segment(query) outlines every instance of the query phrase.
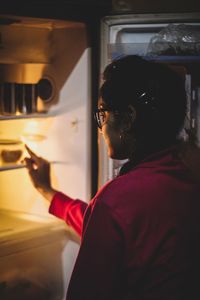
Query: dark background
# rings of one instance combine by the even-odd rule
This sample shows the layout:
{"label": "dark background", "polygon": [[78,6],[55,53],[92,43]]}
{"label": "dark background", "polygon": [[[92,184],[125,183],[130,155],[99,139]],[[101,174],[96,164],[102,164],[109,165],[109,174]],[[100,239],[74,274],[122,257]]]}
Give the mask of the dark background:
{"label": "dark background", "polygon": [[112,0],[50,0],[39,0],[41,1],[34,0],[27,1],[13,0],[15,1],[7,0],[0,1],[1,6],[0,10],[0,14],[7,14],[36,17],[45,18],[71,19],[75,20],[88,21],[94,21],[98,18],[106,14],[111,12],[112,6]]}
{"label": "dark background", "polygon": [[134,13],[156,13],[163,12],[167,13],[178,12],[195,12],[200,11],[200,0],[127,0],[34,0],[28,0],[24,1],[20,0],[0,0],[0,14],[24,15],[28,16],[44,18],[46,17],[50,18],[69,19],[86,21],[90,22],[109,14]]}

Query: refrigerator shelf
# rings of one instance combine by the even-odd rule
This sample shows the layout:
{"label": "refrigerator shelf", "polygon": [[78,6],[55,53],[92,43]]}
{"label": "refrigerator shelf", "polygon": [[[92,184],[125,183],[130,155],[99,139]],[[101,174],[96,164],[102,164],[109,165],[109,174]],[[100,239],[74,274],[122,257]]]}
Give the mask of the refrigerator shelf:
{"label": "refrigerator shelf", "polygon": [[183,63],[200,62],[200,55],[198,56],[194,55],[196,56],[178,55],[167,55],[169,56],[164,55],[148,56],[149,55],[143,57],[149,60],[159,61],[174,62],[178,63],[179,62]]}
{"label": "refrigerator shelf", "polygon": [[[26,165],[24,164],[3,164],[5,165],[0,165],[0,172],[2,171],[6,171],[18,169],[26,168]],[[49,161],[50,164],[55,164],[66,165],[70,163],[67,161],[58,161],[54,160],[56,161],[52,160],[54,161]]]}
{"label": "refrigerator shelf", "polygon": [[0,166],[0,172],[3,171],[5,171],[17,169],[25,168],[27,166],[24,164],[11,164],[13,165],[10,164],[8,165],[6,165]]}
{"label": "refrigerator shelf", "polygon": [[191,63],[200,62],[200,54],[198,55],[157,55],[151,55],[143,53],[140,52],[142,51],[126,51],[120,50],[122,51],[111,51],[113,52],[109,55],[112,59],[113,60],[123,56],[130,55],[138,55],[146,59],[147,60],[168,62],[185,63]]}
{"label": "refrigerator shelf", "polygon": [[26,114],[18,115],[0,115],[0,121],[6,120],[23,119],[40,118],[44,118],[51,117],[55,115],[55,113],[33,113],[35,114],[30,114],[24,115]]}

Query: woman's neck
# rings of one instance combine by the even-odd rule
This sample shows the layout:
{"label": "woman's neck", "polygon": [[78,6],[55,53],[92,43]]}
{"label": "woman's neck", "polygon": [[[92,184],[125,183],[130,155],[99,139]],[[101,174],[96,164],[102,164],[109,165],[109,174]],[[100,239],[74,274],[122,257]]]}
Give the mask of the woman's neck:
{"label": "woman's neck", "polygon": [[152,142],[152,145],[145,146],[144,144],[141,146],[138,145],[131,154],[128,162],[125,163],[120,170],[120,175],[124,174],[128,172],[132,169],[142,161],[146,159],[149,155],[150,156],[155,153],[159,152],[163,150],[171,147],[178,144],[179,142],[175,140],[176,141],[165,143],[161,143],[157,144]]}

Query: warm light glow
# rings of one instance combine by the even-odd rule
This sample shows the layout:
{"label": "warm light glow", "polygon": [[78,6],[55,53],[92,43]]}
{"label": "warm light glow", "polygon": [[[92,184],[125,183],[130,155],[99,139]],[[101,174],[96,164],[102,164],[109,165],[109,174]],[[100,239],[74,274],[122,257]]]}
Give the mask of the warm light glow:
{"label": "warm light glow", "polygon": [[36,190],[33,186],[30,180],[27,170],[24,167],[24,169],[5,171],[7,172],[0,172],[0,188],[1,192],[0,203],[0,207],[6,207],[6,209],[19,211],[22,212],[36,213],[40,215],[43,214],[49,217],[48,210],[48,203]]}
{"label": "warm light glow", "polygon": [[35,64],[25,64],[21,65],[21,73],[23,78],[22,79],[21,78],[22,82],[32,83],[36,83],[42,78],[43,74],[44,71],[47,66],[47,64],[39,64],[33,63]]}
{"label": "warm light glow", "polygon": [[30,120],[32,121],[28,121],[26,125],[25,130],[27,132],[34,132],[38,130],[38,125],[39,127],[38,123],[40,123],[36,120]]}
{"label": "warm light glow", "polygon": [[[2,146],[0,143],[0,154],[2,150],[10,152],[5,154],[7,156],[16,154],[12,151],[17,151],[21,150],[23,153],[20,160],[29,155],[25,150],[24,144],[27,144],[31,149],[37,153],[41,152],[42,141],[46,141],[48,133],[53,121],[52,118],[38,119],[40,118],[34,120],[30,119],[21,119],[15,120],[1,121],[0,126],[0,142],[2,140]],[[4,166],[6,162],[0,158],[0,164]],[[8,145],[3,144],[5,140],[12,142]],[[14,145],[12,141],[17,141],[18,143]],[[15,163],[19,164],[19,160]]]}
{"label": "warm light glow", "polygon": [[[14,170],[9,170],[10,165],[22,165],[24,158],[29,156],[24,146],[25,143],[37,154],[46,158],[49,152],[49,148],[44,147],[44,140],[46,144],[48,134],[53,122],[52,118],[36,119],[22,119],[1,121],[0,126],[0,140],[2,141],[2,145],[0,145],[0,154],[2,150],[12,151],[22,150],[22,155],[18,161],[10,163],[3,161],[0,157],[0,167],[8,167],[8,169],[4,172],[0,172],[0,206],[10,210],[26,211],[33,213],[48,215],[48,203],[39,194],[33,186],[30,179],[26,168],[21,168]],[[13,143],[7,145],[5,142],[13,141]],[[46,149],[47,154],[43,149]]]}
{"label": "warm light glow", "polygon": [[46,119],[26,120],[26,127],[25,125],[21,135],[21,138],[24,142],[24,140],[28,141],[41,141],[45,139],[50,127],[51,127],[52,121],[53,120],[50,118]]}

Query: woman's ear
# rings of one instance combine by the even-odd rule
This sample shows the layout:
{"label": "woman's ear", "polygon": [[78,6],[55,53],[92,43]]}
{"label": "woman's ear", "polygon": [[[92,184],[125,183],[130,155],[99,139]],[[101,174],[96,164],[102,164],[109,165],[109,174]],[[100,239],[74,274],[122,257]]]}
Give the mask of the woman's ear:
{"label": "woman's ear", "polygon": [[136,115],[136,111],[133,105],[129,105],[128,108],[128,113],[130,120],[133,126],[134,121],[135,123]]}
{"label": "woman's ear", "polygon": [[136,119],[136,112],[135,108],[131,105],[129,105],[128,108],[127,112],[126,110],[126,115],[124,119],[123,126],[123,130],[127,132],[130,131],[133,126],[134,123]]}

